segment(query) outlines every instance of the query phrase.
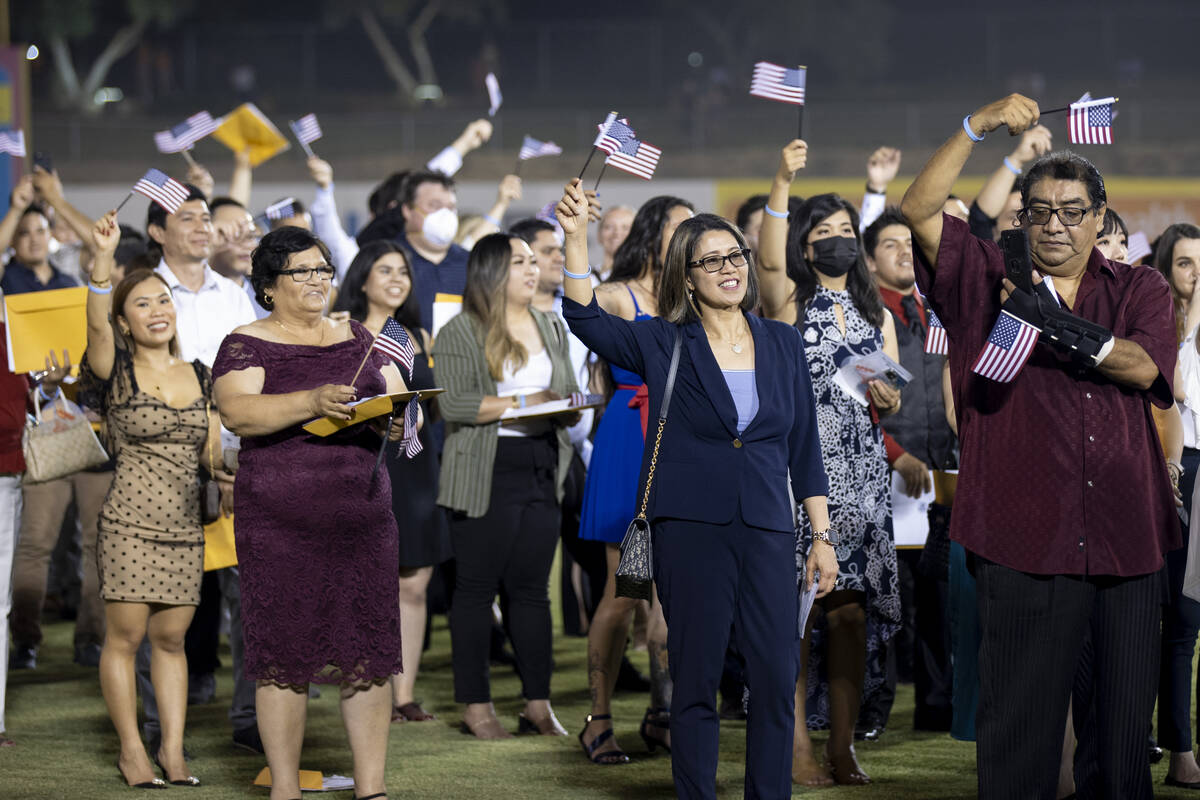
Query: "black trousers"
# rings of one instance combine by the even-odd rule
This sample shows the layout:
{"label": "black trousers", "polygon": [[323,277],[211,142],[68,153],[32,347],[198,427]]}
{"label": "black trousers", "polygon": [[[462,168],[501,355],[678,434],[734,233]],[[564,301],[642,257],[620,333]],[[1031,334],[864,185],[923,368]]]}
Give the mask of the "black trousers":
{"label": "black trousers", "polygon": [[[980,799],[1055,798],[1068,700],[1074,688],[1077,697],[1091,695],[1090,724],[1079,744],[1082,751],[1090,754],[1088,769],[1076,777],[1079,798],[1149,798],[1153,797],[1146,742],[1147,724],[1153,709],[1157,684],[1162,588],[1162,572],[1130,578],[1032,575],[976,557],[975,572],[982,639],[979,651],[980,695],[977,723],[978,790]],[[1075,684],[1081,649],[1088,635],[1092,644],[1091,691],[1081,693]]]}
{"label": "black trousers", "polygon": [[745,679],[750,690],[746,737],[746,766],[744,795],[747,800],[776,800],[790,797],[795,685],[799,671],[798,595],[796,582],[795,534],[752,528],[741,522],[740,511],[732,523],[721,525],[675,520],[657,520],[653,527],[654,575],[668,626],[669,670],[674,683],[671,714],[672,768],[677,796],[683,800],[714,800],[718,757],[719,721],[716,699],[731,630],[745,659]]}
{"label": "black trousers", "polygon": [[548,582],[559,533],[559,509],[555,491],[556,440],[546,438],[500,437],[494,466],[490,504],[484,516],[474,519],[458,513],[451,516],[450,527],[456,563],[455,589],[450,618],[455,699],[459,703],[490,702],[489,661],[493,601],[499,591],[506,596],[506,626],[513,648],[526,700],[549,699],[552,658],[552,637]]}

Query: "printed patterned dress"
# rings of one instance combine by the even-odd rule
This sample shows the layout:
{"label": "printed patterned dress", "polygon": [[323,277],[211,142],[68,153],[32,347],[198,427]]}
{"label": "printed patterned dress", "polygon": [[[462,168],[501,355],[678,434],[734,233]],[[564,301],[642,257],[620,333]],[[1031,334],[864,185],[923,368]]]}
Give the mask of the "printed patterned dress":
{"label": "printed patterned dress", "polygon": [[[890,477],[881,431],[869,412],[833,382],[838,368],[850,357],[882,349],[882,332],[859,314],[848,291],[834,292],[819,286],[800,324],[816,402],[817,418],[824,462],[829,481],[829,512],[839,571],[835,591],[850,590],[866,593],[867,655],[863,698],[869,697],[884,681],[882,646],[900,626],[900,606],[896,556],[891,522]],[[822,616],[814,626],[809,659],[807,713],[809,729],[827,729],[830,723],[828,681],[824,651],[825,632]],[[810,523],[801,508],[801,530],[797,545],[798,583],[803,586],[804,569],[813,534]],[[845,334],[839,329],[836,306],[840,304],[845,320]]]}

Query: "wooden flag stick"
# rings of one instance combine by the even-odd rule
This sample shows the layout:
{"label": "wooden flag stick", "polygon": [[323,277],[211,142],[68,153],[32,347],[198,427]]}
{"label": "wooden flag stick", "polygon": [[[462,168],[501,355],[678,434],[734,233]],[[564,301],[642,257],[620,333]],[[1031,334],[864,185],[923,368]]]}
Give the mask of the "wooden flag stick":
{"label": "wooden flag stick", "polygon": [[585,163],[579,174],[578,178],[581,179],[586,170],[590,163],[594,154],[598,148],[593,146]]}
{"label": "wooden flag stick", "polygon": [[368,349],[367,353],[365,354],[349,384],[352,388],[353,387],[362,370],[373,351],[372,349]]}
{"label": "wooden flag stick", "polygon": [[798,105],[798,139],[803,139],[804,106],[805,105]]}
{"label": "wooden flag stick", "polygon": [[[1042,116],[1049,114],[1065,112],[1070,110],[1070,106],[1066,106],[1045,110],[1040,110],[1039,113]],[[1114,97],[1111,102],[1116,103],[1120,98]]]}
{"label": "wooden flag stick", "polygon": [[607,165],[607,160],[606,160],[596,180],[593,190],[598,193],[598,188],[605,172]]}
{"label": "wooden flag stick", "polygon": [[131,190],[115,209],[118,213],[121,209],[134,194],[135,193]]}
{"label": "wooden flag stick", "polygon": [[521,168],[524,161],[518,157],[515,168],[514,173],[516,176],[520,177]]}
{"label": "wooden flag stick", "polygon": [[289,120],[289,128],[292,130],[293,134],[297,136],[297,140],[308,158],[312,158],[316,157],[308,143],[299,138],[296,132],[296,126],[294,121]]}
{"label": "wooden flag stick", "polygon": [[198,165],[190,154],[188,149],[185,149],[179,152],[185,159],[190,167],[194,167]]}

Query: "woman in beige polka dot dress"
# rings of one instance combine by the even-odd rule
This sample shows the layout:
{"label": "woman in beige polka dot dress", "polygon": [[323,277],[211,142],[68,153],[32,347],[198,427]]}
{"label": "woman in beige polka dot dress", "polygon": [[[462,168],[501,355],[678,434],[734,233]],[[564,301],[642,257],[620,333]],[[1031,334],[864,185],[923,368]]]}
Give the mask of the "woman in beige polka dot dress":
{"label": "woman in beige polka dot dress", "polygon": [[199,514],[199,479],[201,466],[211,470],[210,455],[220,453],[219,426],[211,406],[211,377],[204,364],[179,359],[175,327],[176,313],[170,289],[162,278],[148,269],[133,270],[114,290],[109,279],[119,233],[115,212],[108,213],[93,228],[96,253],[87,302],[88,348],[82,371],[83,386],[104,413],[109,443],[117,462],[115,478],[100,514],[98,556],[107,627],[100,667],[101,688],[121,742],[118,770],[130,786],[160,785],[139,735],[136,713],[135,653],[147,633],[151,644],[151,676],[159,706],[163,743],[154,757],[166,780],[177,785],[198,785],[184,759],[182,745],[186,708],[187,668],[183,639],[199,600],[203,565],[203,534]]}

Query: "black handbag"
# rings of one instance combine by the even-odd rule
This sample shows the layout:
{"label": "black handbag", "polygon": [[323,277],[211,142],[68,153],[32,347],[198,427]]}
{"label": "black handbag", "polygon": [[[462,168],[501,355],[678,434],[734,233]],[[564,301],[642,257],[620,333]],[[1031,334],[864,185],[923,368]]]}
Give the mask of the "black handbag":
{"label": "black handbag", "polygon": [[617,596],[645,600],[650,600],[653,576],[650,526],[646,514],[660,446],[675,382],[681,348],[682,333],[677,328],[675,341],[659,416],[656,437],[653,448],[640,510],[628,527],[620,547],[621,557],[616,572],[615,592]]}
{"label": "black handbag", "polygon": [[[201,477],[200,482],[199,502],[200,508],[200,518],[202,525],[209,525],[221,517],[221,503],[219,483],[210,474],[208,477]],[[206,399],[205,436],[209,453],[210,468],[216,469],[216,465],[213,459],[213,450],[209,430],[211,410],[211,404]]]}

